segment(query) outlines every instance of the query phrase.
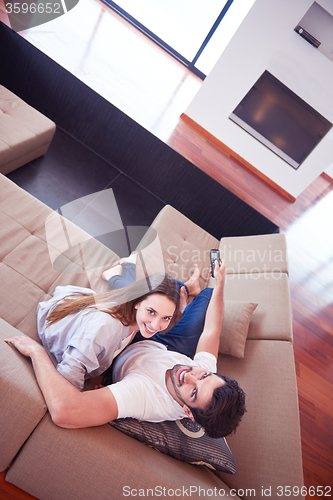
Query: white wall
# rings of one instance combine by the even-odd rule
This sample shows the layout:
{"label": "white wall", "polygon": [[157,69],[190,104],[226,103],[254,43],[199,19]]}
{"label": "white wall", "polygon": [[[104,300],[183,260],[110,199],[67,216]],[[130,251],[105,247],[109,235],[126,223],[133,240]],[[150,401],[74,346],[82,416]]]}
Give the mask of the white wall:
{"label": "white wall", "polygon": [[[315,149],[296,170],[227,118],[233,110],[263,72],[267,70],[329,120],[333,123],[333,62],[327,58],[294,32],[294,28],[312,4],[314,0],[256,0],[254,5],[213,69],[206,79],[185,113],[201,126],[293,196],[296,197],[333,163],[333,128],[329,132]],[[333,4],[331,0],[317,1],[333,15]]]}
{"label": "white wall", "polygon": [[333,179],[333,161],[330,165],[325,171],[326,174]]}

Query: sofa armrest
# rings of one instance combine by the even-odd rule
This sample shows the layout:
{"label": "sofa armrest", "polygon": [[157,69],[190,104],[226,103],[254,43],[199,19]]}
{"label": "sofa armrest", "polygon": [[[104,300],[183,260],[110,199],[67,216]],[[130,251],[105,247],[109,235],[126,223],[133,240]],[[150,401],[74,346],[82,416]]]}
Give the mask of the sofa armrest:
{"label": "sofa armrest", "polygon": [[[225,300],[242,301],[256,303],[258,304],[250,322],[247,338],[259,340],[284,340],[289,342],[293,342],[292,318],[292,314],[290,292],[288,275],[284,273],[259,273],[255,274],[227,274],[225,286]],[[210,279],[209,285],[214,287],[214,279]]]}
{"label": "sofa armrest", "polygon": [[222,238],[219,245],[221,257],[226,260],[227,274],[252,274],[273,272],[276,273],[289,273],[289,269],[287,249],[286,234],[269,234],[250,236],[226,237]]}
{"label": "sofa armrest", "polygon": [[18,330],[10,325],[2,319],[0,319],[0,403],[1,407],[0,420],[0,447],[1,451],[0,460],[0,471],[5,470],[34,429],[43,417],[47,410],[45,402],[35,378],[30,360],[21,355],[16,349],[6,344],[3,340],[16,335],[23,335]]}

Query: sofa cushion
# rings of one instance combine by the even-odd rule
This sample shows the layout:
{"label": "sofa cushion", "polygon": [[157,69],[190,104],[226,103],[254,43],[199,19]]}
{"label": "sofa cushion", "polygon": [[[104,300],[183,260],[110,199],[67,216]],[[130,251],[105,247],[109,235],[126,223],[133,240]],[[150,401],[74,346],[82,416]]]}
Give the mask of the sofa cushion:
{"label": "sofa cushion", "polygon": [[[41,289],[46,292],[59,275],[59,272],[56,271],[51,264],[50,259],[45,242],[33,235],[30,235],[7,255],[2,259],[3,263],[12,269],[14,269],[19,273]],[[64,270],[69,267],[70,261],[64,257],[63,260],[65,261]]]}
{"label": "sofa cushion", "polygon": [[201,288],[205,288],[209,279],[210,257],[210,248],[218,248],[219,241],[190,220],[185,216],[169,205],[166,205],[160,212],[152,223],[151,227],[157,231],[161,246],[163,250],[164,263],[166,271],[173,277],[181,281],[186,281],[189,277],[194,263],[198,264],[201,272],[200,283]]}
{"label": "sofa cushion", "polygon": [[267,340],[248,340],[244,359],[240,360],[224,355],[219,355],[218,372],[236,380],[242,388],[246,394],[246,403],[247,411],[244,415],[236,433],[228,437],[228,442],[233,452],[238,472],[237,476],[227,476],[223,473],[217,473],[232,488],[255,488],[258,493],[262,489],[272,488],[271,498],[277,498],[277,487],[286,485],[303,486],[303,481],[298,402],[293,347],[291,342]]}
{"label": "sofa cushion", "polygon": [[[288,275],[284,273],[258,273],[254,274],[240,274],[236,275],[226,274],[225,291],[224,296],[225,300],[244,301],[256,303],[259,305],[254,312],[249,326],[248,339],[257,339],[286,340],[292,342],[292,322],[291,305],[289,283]],[[212,277],[208,286],[214,286],[214,280]]]}
{"label": "sofa cushion", "polygon": [[0,174],[0,186],[1,184],[0,196],[2,196],[14,190],[15,189],[20,189],[16,184],[4,175],[2,174]]}
{"label": "sofa cushion", "polygon": [[19,187],[14,183],[2,175],[0,175],[0,211],[14,219],[31,233],[33,233],[39,229],[44,224],[46,219],[53,211],[43,203]]}
{"label": "sofa cushion", "polygon": [[113,251],[106,247],[80,227],[56,212],[52,212],[47,218],[44,223],[34,234],[47,243],[49,256],[53,266],[58,272],[64,271],[66,265],[58,258],[61,256],[66,257],[71,261],[87,269],[92,269],[112,264],[119,257]]}
{"label": "sofa cushion", "polygon": [[6,469],[17,453],[46,412],[46,404],[37,384],[30,361],[22,355],[14,348],[3,342],[4,338],[9,338],[21,333],[0,318],[0,371],[1,375],[0,394],[1,407],[0,418],[0,426],[1,430],[0,437],[0,471]]}
{"label": "sofa cushion", "polygon": [[243,359],[245,349],[246,341],[248,334],[249,325],[252,317],[252,315],[258,304],[249,302],[235,301],[225,301],[223,324],[220,336],[219,353],[226,354]]}
{"label": "sofa cushion", "polygon": [[0,259],[2,259],[29,236],[30,232],[19,223],[11,218],[10,216],[0,211],[1,242],[0,253]]}
{"label": "sofa cushion", "polygon": [[[128,436],[107,424],[99,427],[80,429],[61,429],[53,424],[47,413],[22,449],[6,475],[6,480],[40,499],[59,500],[70,498],[83,500],[102,499],[119,499],[126,496],[130,498],[137,497],[187,498],[198,499],[203,497],[203,491],[210,493],[216,488],[225,489],[226,494],[231,494],[228,486],[205,467],[198,467],[178,461],[167,455],[159,452]],[[199,496],[199,484],[202,490]]]}
{"label": "sofa cushion", "polygon": [[283,234],[268,234],[266,235],[227,237],[221,239],[219,246],[221,256],[226,262],[227,273],[232,274],[248,273],[255,274],[259,272],[279,272],[288,273],[288,260],[286,242],[286,236]]}
{"label": "sofa cushion", "polygon": [[119,257],[108,248],[72,223],[66,220],[4,176],[0,174],[0,222],[1,231],[0,268],[2,280],[2,294],[0,304],[0,317],[32,338],[38,340],[36,325],[36,308],[39,301],[46,300],[47,296],[52,296],[55,286],[71,284],[91,288],[99,293],[108,290],[108,284],[101,279],[102,271],[113,263]]}
{"label": "sofa cushion", "polygon": [[198,465],[205,465],[214,470],[217,470],[231,474],[236,474],[236,466],[231,452],[226,442],[225,438],[215,439],[209,438],[205,433],[203,428],[197,423],[187,418],[176,421],[168,421],[157,423],[147,422],[129,418],[114,420],[111,425],[125,433],[154,448],[181,461]]}
{"label": "sofa cushion", "polygon": [[[44,292],[36,284],[32,283],[29,279],[22,275],[14,269],[0,262],[1,284],[0,309],[0,317],[10,324],[15,327],[33,310],[36,316],[36,308],[38,303],[44,295]],[[35,324],[35,331],[36,329],[36,322]]]}

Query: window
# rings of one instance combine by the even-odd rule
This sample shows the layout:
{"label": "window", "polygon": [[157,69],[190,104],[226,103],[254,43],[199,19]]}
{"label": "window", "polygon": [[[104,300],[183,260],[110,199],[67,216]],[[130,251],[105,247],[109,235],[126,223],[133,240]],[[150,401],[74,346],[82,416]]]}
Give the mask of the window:
{"label": "window", "polygon": [[206,2],[199,0],[120,0],[116,3],[111,0],[103,0],[106,4],[192,71],[203,79],[210,71],[242,21],[252,6],[255,0],[210,0]]}

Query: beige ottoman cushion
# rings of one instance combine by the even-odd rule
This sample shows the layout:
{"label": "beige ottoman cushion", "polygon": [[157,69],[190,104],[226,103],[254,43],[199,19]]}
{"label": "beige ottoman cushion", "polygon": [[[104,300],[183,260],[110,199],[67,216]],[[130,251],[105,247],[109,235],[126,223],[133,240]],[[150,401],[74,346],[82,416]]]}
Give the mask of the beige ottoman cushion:
{"label": "beige ottoman cushion", "polygon": [[21,99],[4,87],[0,85],[0,172],[6,174],[30,161],[44,154],[53,138],[55,131],[55,123],[30,106]]}

